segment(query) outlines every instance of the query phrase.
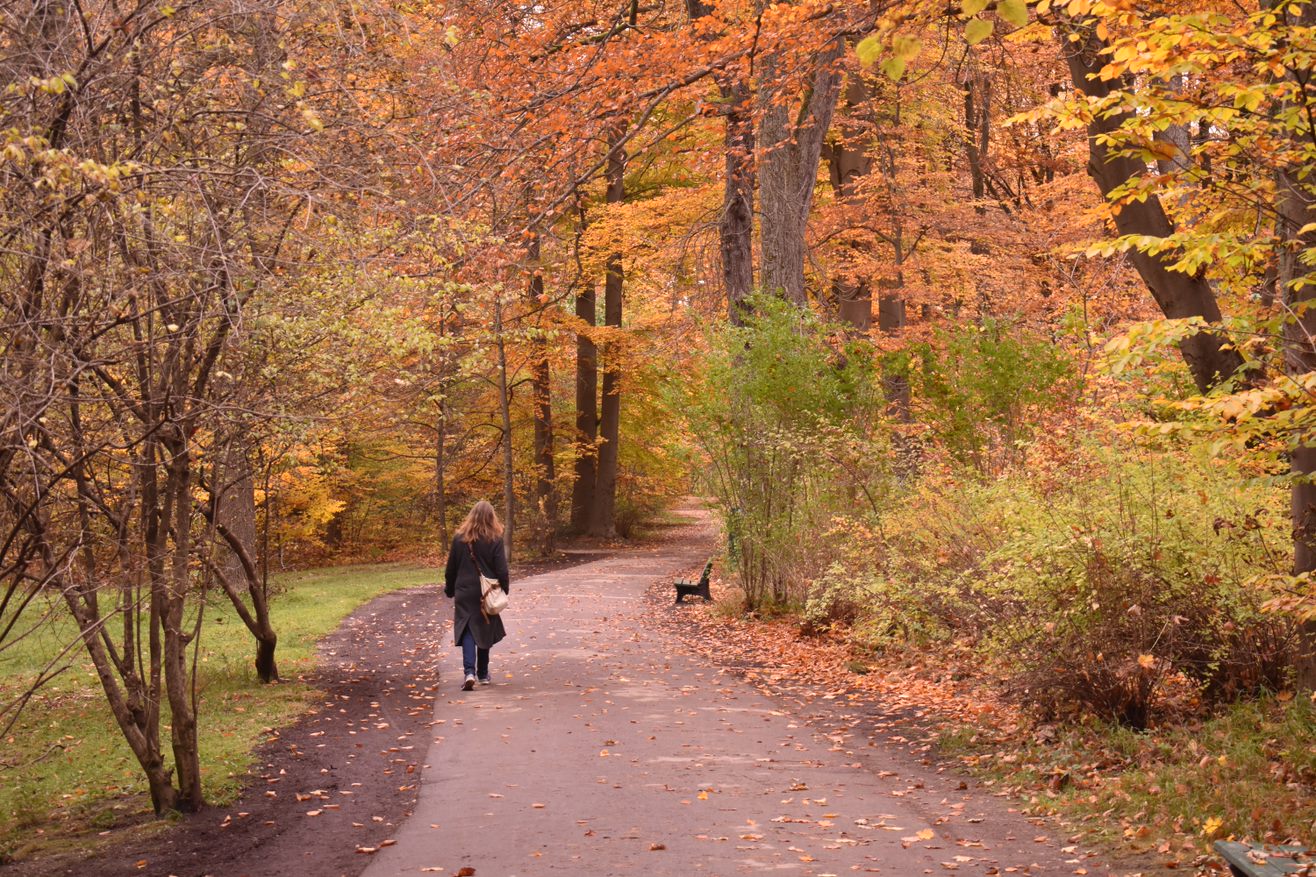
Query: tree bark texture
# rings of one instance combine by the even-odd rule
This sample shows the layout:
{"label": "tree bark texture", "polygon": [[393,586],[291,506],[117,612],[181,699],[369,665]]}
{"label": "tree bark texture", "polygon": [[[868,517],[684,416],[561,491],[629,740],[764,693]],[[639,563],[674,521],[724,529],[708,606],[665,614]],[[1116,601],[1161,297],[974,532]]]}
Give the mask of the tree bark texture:
{"label": "tree bark texture", "polygon": [[[620,350],[615,338],[603,346],[603,371],[596,489],[589,530],[590,535],[601,537],[616,536],[615,508],[619,461],[621,382]],[[606,327],[618,330],[622,324],[624,276],[622,253],[612,253],[606,262],[604,320]],[[625,175],[627,155],[620,143],[614,143],[608,157],[606,203],[621,204],[625,198]]]}
{"label": "tree bark texture", "polygon": [[725,162],[724,198],[718,225],[723,281],[730,321],[734,325],[744,325],[745,303],[754,289],[753,249],[755,170],[755,139],[749,88],[744,79],[720,79],[719,86],[725,106],[725,125],[724,142]]}
{"label": "tree bark texture", "polygon": [[[1278,218],[1276,231],[1280,242],[1278,265],[1278,286],[1289,317],[1285,325],[1284,351],[1286,372],[1294,376],[1316,371],[1316,285],[1311,284],[1311,269],[1299,261],[1299,254],[1316,247],[1316,229],[1302,230],[1316,222],[1316,195],[1313,191],[1311,177],[1300,177],[1301,168],[1283,167],[1276,176]],[[1290,462],[1292,478],[1291,503],[1294,549],[1294,574],[1316,573],[1316,435],[1298,435]],[[1306,690],[1316,690],[1316,621],[1301,622],[1294,664],[1296,684]],[[1288,23],[1310,28],[1316,24],[1316,6],[1306,4],[1297,15],[1282,12]],[[1309,101],[1313,84],[1309,72],[1289,71],[1288,76],[1297,81]],[[1301,279],[1309,281],[1295,286],[1294,282]]]}
{"label": "tree bark texture", "polygon": [[802,306],[807,302],[804,279],[807,223],[813,201],[823,141],[832,121],[841,81],[839,61],[846,45],[843,39],[835,38],[816,56],[799,98],[791,93],[791,78],[784,70],[777,52],[763,56],[759,93],[761,120],[757,137],[759,198],[761,207],[760,230],[760,270],[763,289]]}
{"label": "tree bark texture", "polygon": [[[852,209],[861,209],[863,203],[858,183],[872,171],[872,152],[871,119],[862,118],[863,110],[871,94],[860,72],[852,70],[844,92],[844,109],[839,126],[838,136],[826,149],[830,179],[838,200]],[[833,293],[836,299],[839,319],[860,334],[866,334],[872,325],[872,289],[867,277],[848,276],[846,269],[863,245],[862,241],[847,239],[842,242],[839,269],[832,282]]]}
{"label": "tree bark texture", "polygon": [[256,641],[255,669],[260,680],[266,684],[279,679],[275,656],[277,637],[270,618],[267,591],[258,560],[254,475],[249,455],[235,436],[227,440],[222,464],[215,474],[212,518],[221,544],[220,559],[214,572],[235,610]]}
{"label": "tree bark texture", "polygon": [[[576,435],[577,453],[575,461],[575,478],[572,489],[571,528],[574,533],[585,533],[589,527],[590,514],[594,504],[597,472],[598,408],[598,351],[592,339],[585,332],[576,335],[576,368],[575,383]],[[575,312],[578,319],[591,328],[596,325],[596,292],[592,286],[588,286],[575,296]]]}
{"label": "tree bark texture", "polygon": [[447,416],[447,400],[443,397],[445,390],[441,387],[441,397],[438,404],[438,414],[435,427],[435,470],[436,516],[439,534],[439,545],[450,544],[451,537],[448,527],[448,503],[446,494],[447,440],[448,429]]}
{"label": "tree bark texture", "polygon": [[[535,502],[544,522],[543,550],[551,552],[558,525],[558,517],[552,412],[551,372],[548,337],[540,332],[532,342],[532,402],[534,422]],[[539,265],[541,245],[539,233],[534,231],[529,242],[528,257],[532,272],[527,288],[528,305],[536,309],[544,298],[544,279]]]}
{"label": "tree bark texture", "polygon": [[512,442],[511,403],[505,342],[502,299],[495,295],[494,304],[495,326],[495,344],[497,353],[499,405],[502,433],[501,437],[504,505],[504,534],[503,539],[506,557],[510,565],[513,554],[515,523],[515,507],[514,462]]}
{"label": "tree bark texture", "polygon": [[[1170,319],[1200,317],[1211,323],[1220,322],[1221,314],[1214,292],[1202,272],[1192,275],[1168,270],[1174,254],[1150,255],[1135,250],[1130,252],[1130,259],[1164,315]],[[1089,98],[1102,98],[1128,83],[1103,81],[1096,75],[1105,64],[1104,45],[1090,20],[1066,19],[1060,30],[1061,42],[1074,86]],[[1094,119],[1088,127],[1090,158],[1088,171],[1105,197],[1126,182],[1147,172],[1145,163],[1134,157],[1113,154],[1100,139],[1120,129],[1123,115]],[[1202,332],[1185,339],[1179,346],[1195,382],[1203,393],[1233,375],[1242,364],[1241,355],[1226,346],[1229,340],[1217,332]],[[1174,232],[1158,197],[1151,195],[1144,200],[1121,205],[1113,216],[1118,234],[1165,237]],[[1065,33],[1077,34],[1079,40],[1070,43]]]}
{"label": "tree bark texture", "polygon": [[[716,76],[724,121],[724,195],[718,225],[722,282],[730,320],[733,325],[743,325],[745,314],[744,303],[754,289],[753,237],[754,215],[754,194],[756,183],[755,156],[755,137],[750,84],[742,73],[724,72]],[[714,11],[712,5],[701,0],[686,0],[687,12],[692,21],[706,17]]]}
{"label": "tree bark texture", "polygon": [[964,84],[964,138],[966,155],[971,177],[972,192],[975,199],[982,199],[987,195],[986,161],[990,145],[991,78],[976,69],[966,77]]}

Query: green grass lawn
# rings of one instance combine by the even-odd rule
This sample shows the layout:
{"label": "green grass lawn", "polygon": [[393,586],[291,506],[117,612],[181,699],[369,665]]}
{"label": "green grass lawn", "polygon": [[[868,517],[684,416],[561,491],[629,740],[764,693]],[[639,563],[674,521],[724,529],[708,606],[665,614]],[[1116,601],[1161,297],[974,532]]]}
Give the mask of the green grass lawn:
{"label": "green grass lawn", "polygon": [[[335,568],[280,575],[274,582],[279,592],[272,602],[273,623],[279,636],[277,659],[283,685],[263,686],[253,672],[254,641],[221,591],[210,600],[200,653],[200,745],[205,794],[210,802],[223,804],[236,798],[255,747],[264,739],[268,729],[290,725],[318,696],[303,678],[316,666],[315,645],[357,607],[381,593],[437,581],[439,570],[411,565],[372,565]],[[138,817],[150,806],[139,768],[110,713],[89,661],[76,651],[72,667],[40,690],[0,746],[0,861],[57,836],[90,829],[107,829],[125,817]],[[59,619],[0,655],[0,701],[9,701],[47,661],[75,637],[75,627],[59,615]]]}

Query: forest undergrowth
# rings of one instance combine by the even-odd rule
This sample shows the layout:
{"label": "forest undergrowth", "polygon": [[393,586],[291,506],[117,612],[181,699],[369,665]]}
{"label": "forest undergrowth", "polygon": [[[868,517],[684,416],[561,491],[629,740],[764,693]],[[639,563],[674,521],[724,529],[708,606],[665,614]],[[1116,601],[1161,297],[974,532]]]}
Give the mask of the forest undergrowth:
{"label": "forest undergrowth", "polygon": [[[1161,363],[1116,376],[1105,359],[1079,369],[1073,354],[1017,326],[986,324],[948,337],[899,361],[868,356],[843,333],[766,302],[746,328],[730,333],[709,371],[695,429],[711,462],[709,484],[725,514],[726,538],[716,605],[698,616],[708,635],[769,687],[786,685],[809,697],[861,699],[898,724],[913,716],[922,742],[1024,800],[1030,812],[1060,814],[1093,836],[1173,868],[1210,862],[1209,842],[1223,838],[1304,843],[1316,824],[1316,703],[1294,683],[1303,629],[1291,606],[1288,509],[1279,460],[1263,442],[1244,448],[1181,427],[1198,422],[1180,372]],[[893,384],[910,394],[892,406]]]}
{"label": "forest undergrowth", "polygon": [[1224,705],[1170,715],[1141,730],[1091,716],[1060,722],[1043,720],[1012,696],[993,666],[966,644],[939,643],[874,649],[852,628],[843,624],[810,636],[801,614],[783,610],[766,617],[737,612],[742,595],[737,587],[715,576],[712,587],[716,603],[685,615],[702,633],[690,642],[717,643],[718,660],[733,662],[752,681],[769,692],[788,687],[795,696],[872,708],[870,729],[952,761],[991,788],[1021,802],[1024,813],[1059,817],[1075,835],[1121,854],[1142,855],[1166,870],[1197,868],[1216,874],[1222,866],[1209,850],[1211,840],[1243,837],[1275,844],[1311,837],[1316,808],[1312,779],[1316,774],[1316,709],[1309,695],[1282,691]]}

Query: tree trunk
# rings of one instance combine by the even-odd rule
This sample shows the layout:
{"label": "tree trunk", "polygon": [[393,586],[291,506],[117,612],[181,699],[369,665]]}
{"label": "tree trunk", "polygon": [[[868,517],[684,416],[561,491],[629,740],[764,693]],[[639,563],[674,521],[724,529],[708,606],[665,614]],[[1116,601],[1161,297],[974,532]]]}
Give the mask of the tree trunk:
{"label": "tree trunk", "polygon": [[[871,94],[862,73],[856,70],[851,72],[844,94],[845,111],[839,125],[839,136],[826,150],[830,179],[838,200],[854,211],[862,210],[862,197],[858,189],[859,181],[872,170],[872,120],[863,113]],[[846,267],[852,265],[862,248],[862,242],[849,238],[844,240],[839,258],[841,269],[832,282],[839,318],[859,335],[866,335],[872,325],[872,289],[867,277],[847,276]]]}
{"label": "tree trunk", "polygon": [[[1299,255],[1316,247],[1316,194],[1312,189],[1311,178],[1299,175],[1307,169],[1284,165],[1276,175],[1278,221],[1276,230],[1280,249],[1277,262],[1279,292],[1289,314],[1285,327],[1284,349],[1286,372],[1296,376],[1316,370],[1316,285],[1310,282],[1311,269],[1300,262]],[[1316,573],[1316,435],[1299,435],[1291,457],[1291,507],[1294,547],[1294,574]],[[1295,665],[1295,683],[1303,689],[1316,690],[1316,620],[1301,621]],[[1278,10],[1287,24],[1310,28],[1316,24],[1316,6],[1305,4],[1296,15]],[[1309,95],[1309,74],[1287,73]]]}
{"label": "tree trunk", "polygon": [[[1154,139],[1168,148],[1172,153],[1165,157],[1158,157],[1156,162],[1158,170],[1163,174],[1188,169],[1192,163],[1192,146],[1190,132],[1187,126],[1182,124],[1173,124],[1155,133]],[[1182,74],[1175,74],[1160,83],[1169,91],[1176,94],[1183,92],[1186,86],[1186,77]]]}
{"label": "tree trunk", "polygon": [[504,333],[503,308],[501,297],[496,293],[494,301],[495,329],[495,339],[498,369],[498,389],[502,431],[501,442],[503,462],[504,522],[504,545],[507,562],[511,562],[513,552],[515,521],[515,502],[511,416],[510,411],[511,404]]}
{"label": "tree trunk", "polygon": [[[98,564],[97,553],[88,547],[81,552],[81,575],[70,581],[56,575],[52,580],[66,601],[105,694],[110,710],[145,776],[154,811],[158,815],[175,808],[179,794],[172,784],[172,772],[166,764],[159,740],[160,683],[155,599],[141,606],[138,576],[121,569],[118,612],[123,616],[123,639],[117,647],[104,635],[107,629],[99,601],[99,582],[107,577]],[[88,444],[84,439],[79,399],[81,395],[77,379],[67,375],[71,436],[76,454],[71,472],[77,487],[79,527],[84,533],[90,531],[93,509],[103,507],[93,498],[86,464]],[[63,569],[47,539],[47,515],[30,514],[27,526],[35,535],[45,566],[52,571]],[[139,486],[150,492],[143,495],[155,498],[156,471],[149,464],[149,454],[143,450],[135,459]],[[136,546],[128,547],[130,527],[117,518],[112,520],[119,535],[119,556],[129,555]],[[144,662],[138,635],[146,609],[151,654]]]}
{"label": "tree trunk", "polygon": [[[248,455],[235,437],[229,437],[225,442],[222,466],[216,474],[216,488],[219,492],[218,515],[219,520],[253,556],[257,555],[257,529],[254,476]],[[222,563],[226,573],[235,580],[243,576],[242,562],[235,553],[228,551]]]}
{"label": "tree trunk", "polygon": [[[1172,252],[1153,256],[1132,249],[1130,259],[1164,315],[1169,318],[1200,317],[1213,324],[1222,318],[1214,293],[1202,272],[1192,275],[1171,271],[1168,266],[1176,258]],[[1074,86],[1090,98],[1103,98],[1115,89],[1127,87],[1126,81],[1107,82],[1096,76],[1106,62],[1105,42],[1098,37],[1092,20],[1063,18],[1059,34]],[[1088,170],[1105,197],[1129,180],[1145,173],[1148,167],[1137,158],[1112,154],[1102,139],[1119,129],[1125,116],[1098,117],[1088,126],[1090,159]],[[1204,392],[1232,376],[1242,364],[1241,356],[1228,345],[1228,339],[1215,332],[1202,332],[1185,339],[1179,346],[1197,387]],[[1154,194],[1142,200],[1119,206],[1113,215],[1116,228],[1120,235],[1169,236],[1173,230],[1160,201]],[[1078,35],[1077,41],[1069,42],[1068,34]]]}
{"label": "tree trunk", "polygon": [[[619,458],[620,416],[620,350],[615,338],[606,343],[603,348],[604,360],[596,489],[589,530],[590,536],[611,537],[616,535],[615,508]],[[614,253],[609,256],[606,267],[604,316],[606,326],[618,330],[622,323],[624,279],[622,253]],[[624,178],[627,156],[622,146],[618,143],[613,145],[608,158],[606,203],[621,204],[625,198]]]}
{"label": "tree trunk", "polygon": [[[450,354],[446,345],[441,345],[438,362],[438,407],[435,428],[435,473],[436,513],[440,546],[449,546],[451,538],[448,520],[449,505],[446,490],[447,483],[446,472],[448,461],[447,448],[449,405],[448,395],[452,387]],[[441,312],[438,328],[440,340],[448,338],[448,311]]]}
{"label": "tree trunk", "polygon": [[[448,527],[448,506],[446,492],[446,477],[447,399],[440,397],[436,427],[435,452],[435,470],[436,514],[439,533],[439,546],[450,545],[451,536]],[[445,392],[441,387],[441,393]]]}
{"label": "tree trunk", "polygon": [[[884,290],[879,296],[879,330],[884,334],[894,336],[900,334],[907,325],[906,302],[903,293],[903,274],[899,274],[889,290]],[[907,423],[912,421],[911,386],[907,369],[892,367],[885,368],[882,379],[885,396],[888,404],[900,420]]]}
{"label": "tree trunk", "polygon": [[[222,466],[215,474],[215,489],[213,519],[223,547],[217,575],[226,594],[256,641],[255,669],[262,683],[271,683],[279,679],[275,657],[277,638],[270,619],[266,587],[258,562],[254,476],[249,456],[236,439],[231,437],[226,443]],[[252,604],[249,611],[246,605],[248,598]],[[237,583],[245,583],[245,588],[239,588]]]}
{"label": "tree trunk", "polygon": [[[575,390],[577,454],[575,464],[575,479],[572,492],[571,528],[574,533],[585,533],[589,527],[590,514],[594,504],[597,472],[598,410],[598,355],[596,345],[586,333],[578,333],[576,340],[576,367]],[[575,310],[577,318],[590,328],[596,325],[596,294],[593,286],[588,286],[576,295]]]}
{"label": "tree trunk", "polygon": [[[755,142],[750,85],[742,74],[723,72],[716,76],[725,123],[724,134],[724,197],[718,224],[722,277],[730,323],[738,326],[744,324],[745,302],[754,289],[753,243],[754,193],[756,183]],[[709,16],[714,6],[701,0],[687,0],[687,12],[692,21]],[[752,63],[752,55],[746,62]]]}
{"label": "tree trunk", "polygon": [[[238,536],[220,522],[216,527],[216,532],[238,563],[238,571],[232,578],[223,567],[215,567],[216,577],[239,617],[257,642],[254,666],[261,681],[265,683],[277,682],[279,678],[275,656],[278,637],[272,625],[269,610],[268,590],[254,557]],[[242,588],[238,587],[239,582],[245,582],[245,598]],[[222,516],[222,503],[217,511]],[[247,598],[252,605],[248,609]]]}
{"label": "tree trunk", "polygon": [[[183,628],[185,603],[191,584],[191,525],[192,497],[191,454],[187,440],[180,434],[166,442],[168,462],[165,466],[166,501],[152,583],[153,599],[159,598],[161,607],[160,618],[163,635],[163,670],[170,715],[169,726],[177,792],[174,809],[192,813],[203,805],[197,725],[192,674],[188,672],[188,647],[196,631],[189,635]],[[165,556],[170,530],[173,537],[173,550]],[[184,389],[181,380],[174,388],[175,393]]]}
{"label": "tree trunk", "polygon": [[987,194],[986,175],[986,162],[989,148],[991,80],[978,70],[967,75],[964,84],[964,138],[967,162],[970,170],[973,196],[975,200],[984,198]]}
{"label": "tree trunk", "polygon": [[729,318],[733,325],[743,325],[746,301],[754,289],[753,247],[754,201],[756,174],[754,159],[755,139],[748,83],[741,79],[719,80],[719,86],[725,106],[725,131],[724,136],[725,170],[723,207],[719,220],[719,240],[723,279]]}
{"label": "tree trunk", "polygon": [[[553,439],[551,376],[548,338],[540,332],[532,341],[532,403],[534,422],[534,457],[536,469],[535,492],[535,503],[545,522],[543,551],[552,552],[558,525],[558,517]],[[533,272],[526,290],[530,308],[539,307],[544,294],[544,280],[539,262],[541,247],[539,232],[532,231],[527,254]]]}
{"label": "tree trunk", "polygon": [[845,47],[844,39],[835,38],[816,57],[800,100],[784,100],[791,77],[781,67],[780,58],[773,53],[763,58],[760,89],[761,119],[757,140],[759,196],[762,210],[760,224],[760,260],[763,289],[802,306],[807,302],[804,280],[807,222],[811,209],[823,142],[833,115],[842,78],[837,64]]}

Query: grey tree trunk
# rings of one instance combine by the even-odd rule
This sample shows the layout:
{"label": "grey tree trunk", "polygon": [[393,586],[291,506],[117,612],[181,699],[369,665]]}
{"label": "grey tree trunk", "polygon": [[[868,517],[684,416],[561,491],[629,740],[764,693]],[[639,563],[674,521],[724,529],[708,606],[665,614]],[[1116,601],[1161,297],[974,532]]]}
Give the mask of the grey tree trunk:
{"label": "grey tree trunk", "polygon": [[[1190,132],[1186,125],[1176,124],[1169,126],[1165,129],[1156,133],[1155,140],[1169,149],[1173,153],[1166,157],[1158,158],[1156,163],[1159,171],[1163,174],[1186,169],[1192,164],[1191,150],[1192,148]],[[1184,74],[1175,74],[1162,83],[1171,91],[1177,93],[1182,92],[1186,84]]]}
{"label": "grey tree trunk", "polygon": [[[1129,257],[1164,315],[1170,318],[1200,317],[1211,323],[1219,322],[1222,316],[1214,293],[1202,272],[1192,276],[1168,270],[1174,254],[1148,255],[1134,250]],[[1089,97],[1101,98],[1127,85],[1126,81],[1106,82],[1096,75],[1106,63],[1105,42],[1098,37],[1092,20],[1062,18],[1058,32],[1074,86]],[[1201,332],[1184,340],[1179,346],[1198,389],[1206,391],[1233,375],[1242,364],[1241,356],[1228,345],[1228,339],[1216,332]],[[1104,196],[1147,170],[1145,164],[1134,157],[1115,155],[1100,140],[1118,129],[1125,117],[1118,115],[1096,119],[1088,126],[1090,159],[1088,170]],[[1173,230],[1159,199],[1155,196],[1121,206],[1114,218],[1118,233],[1167,237]],[[1074,35],[1078,38],[1071,42],[1067,35]]]}
{"label": "grey tree trunk", "polygon": [[[729,319],[733,325],[743,325],[745,314],[744,303],[754,289],[753,236],[754,192],[756,184],[755,159],[755,141],[750,86],[743,74],[724,71],[716,77],[725,122],[724,137],[724,197],[718,224],[722,278]],[[692,22],[712,14],[713,6],[701,0],[686,0],[687,12]]]}
{"label": "grey tree trunk", "polygon": [[435,450],[435,469],[436,515],[439,533],[439,545],[449,545],[451,537],[448,527],[448,505],[446,493],[447,439],[447,399],[440,399],[436,427]]}
{"label": "grey tree trunk", "polygon": [[761,207],[760,230],[760,270],[763,289],[802,306],[807,302],[804,280],[807,223],[813,200],[823,141],[832,121],[841,81],[838,62],[845,47],[844,39],[835,38],[817,56],[806,80],[802,96],[795,100],[787,99],[791,79],[775,52],[762,57],[759,98],[761,120],[757,137],[759,198]]}
{"label": "grey tree trunk", "polygon": [[964,84],[964,139],[967,159],[970,171],[974,199],[983,199],[987,193],[986,162],[990,144],[991,79],[976,69],[966,77]]}
{"label": "grey tree trunk", "polygon": [[719,239],[723,278],[729,318],[733,325],[744,325],[745,303],[754,289],[753,238],[754,191],[756,184],[754,157],[755,140],[748,84],[742,79],[719,80],[719,86],[725,105],[725,132],[724,136],[725,170],[723,207],[719,220]]}
{"label": "grey tree trunk", "polygon": [[[446,489],[447,484],[446,473],[448,462],[449,404],[448,395],[453,385],[451,354],[445,344],[441,346],[437,365],[439,398],[435,430],[435,472],[436,512],[440,546],[448,545],[451,538],[448,519],[449,505]],[[449,335],[448,325],[449,311],[441,312],[438,329],[441,340]]]}

